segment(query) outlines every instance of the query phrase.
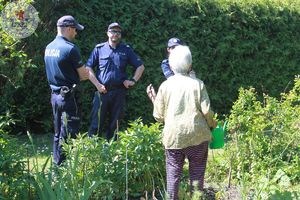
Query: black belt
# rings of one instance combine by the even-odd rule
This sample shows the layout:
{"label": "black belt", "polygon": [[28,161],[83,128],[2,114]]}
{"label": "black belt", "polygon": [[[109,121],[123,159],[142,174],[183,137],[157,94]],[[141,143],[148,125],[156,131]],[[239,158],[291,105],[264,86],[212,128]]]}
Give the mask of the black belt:
{"label": "black belt", "polygon": [[52,93],[59,94],[60,94],[60,89],[58,90],[52,90]]}
{"label": "black belt", "polygon": [[120,89],[125,89],[125,86],[123,85],[119,85],[111,86],[105,85],[106,90],[108,91]]}

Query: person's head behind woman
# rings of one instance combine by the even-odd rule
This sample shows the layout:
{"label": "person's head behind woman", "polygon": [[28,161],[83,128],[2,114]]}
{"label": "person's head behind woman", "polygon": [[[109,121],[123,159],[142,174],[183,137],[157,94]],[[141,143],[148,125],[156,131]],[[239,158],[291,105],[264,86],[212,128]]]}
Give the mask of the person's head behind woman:
{"label": "person's head behind woman", "polygon": [[191,52],[188,46],[184,46],[181,45],[177,46],[171,51],[169,58],[169,63],[171,68],[175,74],[187,74],[189,71],[192,64],[192,57]]}

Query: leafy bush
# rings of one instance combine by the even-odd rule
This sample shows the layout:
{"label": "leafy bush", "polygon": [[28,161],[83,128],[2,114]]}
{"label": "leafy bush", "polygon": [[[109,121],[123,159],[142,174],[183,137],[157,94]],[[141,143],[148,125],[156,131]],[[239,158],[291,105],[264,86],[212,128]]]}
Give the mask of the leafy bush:
{"label": "leafy bush", "polygon": [[[81,135],[76,139],[68,139],[69,143],[63,146],[68,157],[61,167],[53,166],[48,164],[51,160],[49,156],[44,164],[40,163],[38,159],[39,155],[33,142],[31,135],[29,135],[32,145],[30,151],[33,156],[32,160],[33,166],[29,170],[29,154],[27,149],[13,138],[7,135],[3,130],[12,120],[7,120],[6,124],[2,120],[0,132],[0,184],[1,188],[0,198],[7,199],[54,199],[124,199],[126,195],[133,198],[145,195],[162,195],[164,191],[165,170],[164,155],[164,151],[161,142],[161,128],[159,123],[148,126],[143,124],[140,119],[131,123],[129,128],[123,132],[119,132],[120,140],[108,142],[101,138],[95,137],[91,138]],[[10,119],[6,116],[1,119]]]}
{"label": "leafy bush", "polygon": [[129,128],[123,132],[119,132],[120,140],[113,142],[107,142],[101,138],[96,137],[90,138],[82,136],[74,140],[70,140],[69,144],[64,146],[68,158],[61,168],[58,169],[58,180],[54,187],[62,188],[56,184],[62,184],[64,188],[68,188],[68,192],[63,192],[71,195],[72,199],[79,199],[80,195],[86,194],[86,189],[92,187],[91,196],[92,199],[123,199],[127,195],[131,197],[138,197],[146,193],[153,193],[159,194],[159,190],[163,190],[165,175],[164,151],[161,142],[161,132],[159,124],[153,124],[150,126],[145,125],[139,120],[131,123]]}
{"label": "leafy bush", "polygon": [[[0,115],[4,115],[5,113],[10,112],[13,119],[18,120],[18,124],[14,124],[14,128],[11,127],[9,132],[13,133],[17,133],[26,126],[27,114],[23,113],[19,106],[24,101],[25,97],[20,98],[20,92],[24,90],[24,75],[27,69],[33,68],[36,66],[32,63],[32,59],[30,59],[24,49],[23,45],[20,40],[14,38],[10,35],[3,31],[5,30],[0,29],[0,93]],[[0,12],[3,9],[7,2],[7,1],[0,0]],[[28,91],[31,91],[26,89],[25,93],[28,95]]]}
{"label": "leafy bush", "polygon": [[[300,113],[300,77],[296,77],[293,89],[287,93],[283,93],[280,101],[267,95],[264,95],[264,101],[260,102],[257,98],[257,94],[254,88],[246,89],[240,88],[239,99],[235,102],[229,117],[230,141],[226,147],[225,155],[227,160],[231,160],[232,174],[234,179],[236,179],[241,183],[245,183],[251,188],[256,187],[257,191],[256,197],[264,195],[265,191],[269,196],[271,192],[288,190],[291,185],[295,185],[299,183],[300,179],[299,159],[300,155],[299,147],[300,131],[299,119]],[[279,187],[272,187],[279,184]],[[266,186],[259,185],[261,183]]]}
{"label": "leafy bush", "polygon": [[8,134],[5,130],[13,121],[9,116],[0,116],[0,177],[0,199],[27,199],[28,197],[29,191],[31,187],[28,181],[31,177],[28,173],[26,166],[26,161],[23,160],[27,151],[24,146],[20,145],[20,143],[14,138],[8,135]]}

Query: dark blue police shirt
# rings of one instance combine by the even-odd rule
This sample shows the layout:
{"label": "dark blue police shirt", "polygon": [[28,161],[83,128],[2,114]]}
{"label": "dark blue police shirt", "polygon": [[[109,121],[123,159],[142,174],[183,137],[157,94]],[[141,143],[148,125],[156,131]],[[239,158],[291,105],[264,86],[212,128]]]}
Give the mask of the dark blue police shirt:
{"label": "dark blue police shirt", "polygon": [[136,69],[143,64],[143,61],[138,57],[130,46],[123,43],[120,43],[116,48],[112,48],[109,44],[109,42],[105,42],[97,45],[93,50],[85,66],[92,68],[97,67],[96,76],[99,82],[107,87],[122,87],[124,80],[128,79],[128,76],[126,72],[126,68],[128,64],[132,65]]}
{"label": "dark blue police shirt", "polygon": [[162,71],[166,79],[169,78],[169,77],[174,75],[174,73],[170,68],[169,64],[169,60],[167,59],[166,59],[162,61],[161,65]]}
{"label": "dark blue police shirt", "polygon": [[83,65],[79,51],[79,49],[72,43],[65,38],[61,36],[57,36],[51,43],[46,46],[44,60],[45,61],[47,78],[50,86],[52,90],[58,90],[62,86],[67,86],[70,88],[75,84],[79,84],[80,80],[78,73],[76,69]]}

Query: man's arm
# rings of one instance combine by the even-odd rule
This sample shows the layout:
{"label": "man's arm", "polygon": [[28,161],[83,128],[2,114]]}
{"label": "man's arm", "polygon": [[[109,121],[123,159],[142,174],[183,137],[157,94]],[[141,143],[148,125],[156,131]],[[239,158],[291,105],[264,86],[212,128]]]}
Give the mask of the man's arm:
{"label": "man's arm", "polygon": [[131,80],[125,80],[123,83],[126,88],[132,87],[141,77],[145,68],[144,65],[142,65],[138,67],[135,72],[134,75]]}
{"label": "man's arm", "polygon": [[107,91],[104,85],[99,82],[95,75],[93,68],[94,66],[98,66],[99,65],[98,61],[99,55],[98,50],[99,50],[98,48],[102,47],[104,43],[96,45],[96,46],[91,53],[89,59],[87,60],[86,67],[88,70],[89,75],[89,79],[91,82],[97,89],[100,93],[106,93]]}
{"label": "man's arm", "polygon": [[142,65],[137,68],[133,77],[133,79],[137,82],[141,77],[145,68],[144,65]]}
{"label": "man's arm", "polygon": [[92,68],[88,67],[87,67],[89,74],[89,79],[97,89],[100,93],[106,93],[107,91],[104,85],[99,82],[96,77]]}
{"label": "man's arm", "polygon": [[86,80],[89,78],[89,72],[87,68],[86,70],[86,68],[84,65],[78,68],[76,68],[77,71],[79,75],[79,77],[81,81]]}

